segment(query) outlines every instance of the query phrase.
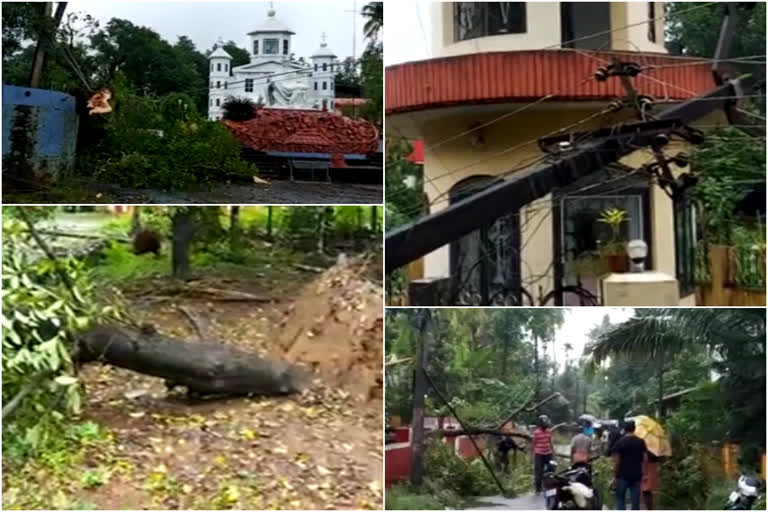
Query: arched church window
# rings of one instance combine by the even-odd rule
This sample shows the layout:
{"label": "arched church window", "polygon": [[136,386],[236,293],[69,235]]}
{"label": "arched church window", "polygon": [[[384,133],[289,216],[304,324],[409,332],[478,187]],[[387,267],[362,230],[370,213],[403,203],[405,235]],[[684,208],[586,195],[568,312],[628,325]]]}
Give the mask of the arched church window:
{"label": "arched church window", "polygon": [[219,81],[216,82],[216,87],[217,89],[221,88],[221,82]]}
{"label": "arched church window", "polygon": [[327,71],[327,63],[323,63],[322,68],[323,71]]}
{"label": "arched church window", "polygon": [[322,108],[324,111],[327,110],[327,102],[324,98],[324,100],[322,100]]}
{"label": "arched church window", "polygon": [[225,64],[225,72],[228,72],[229,70],[229,65],[227,64]]}
{"label": "arched church window", "polygon": [[286,38],[286,40],[283,40],[283,55],[288,55],[289,46],[289,42]]}
{"label": "arched church window", "polygon": [[223,70],[221,68],[221,63],[217,63],[217,71],[221,72],[219,71]]}
{"label": "arched church window", "polygon": [[259,52],[259,42],[258,40],[254,40],[253,43],[253,53],[257,55]]}
{"label": "arched church window", "polygon": [[245,92],[253,92],[253,79],[252,79],[248,78],[250,79],[245,79]]}
{"label": "arched church window", "polygon": [[318,71],[318,65],[316,62],[314,65],[314,71]]}
{"label": "arched church window", "polygon": [[330,65],[330,71],[333,72],[334,70],[334,65],[332,62]]}
{"label": "arched church window", "polygon": [[216,100],[216,106],[220,106],[220,100],[218,97]]}
{"label": "arched church window", "polygon": [[315,81],[314,84],[314,90],[318,90],[318,82]]}
{"label": "arched church window", "polygon": [[211,63],[211,71],[214,71],[214,65],[215,64]]}
{"label": "arched church window", "polygon": [[226,80],[224,83],[224,88],[225,90],[228,89],[228,83]]}
{"label": "arched church window", "polygon": [[213,106],[213,99],[209,99],[209,106]]}
{"label": "arched church window", "polygon": [[327,83],[328,82],[324,81],[322,83],[323,85],[322,86],[323,90],[327,90]]}

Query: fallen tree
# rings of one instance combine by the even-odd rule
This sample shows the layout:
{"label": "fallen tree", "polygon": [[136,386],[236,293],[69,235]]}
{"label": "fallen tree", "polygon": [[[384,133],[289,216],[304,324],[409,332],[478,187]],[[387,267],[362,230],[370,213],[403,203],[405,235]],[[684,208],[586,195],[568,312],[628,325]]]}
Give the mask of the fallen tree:
{"label": "fallen tree", "polygon": [[309,380],[308,375],[303,368],[279,360],[263,357],[222,344],[204,343],[191,343],[161,335],[149,324],[137,329],[113,325],[95,327],[81,335],[79,339],[78,361],[82,363],[94,361],[99,361],[138,372],[166,379],[170,387],[178,385],[185,386],[189,393],[201,395],[279,395],[300,392],[305,388]]}

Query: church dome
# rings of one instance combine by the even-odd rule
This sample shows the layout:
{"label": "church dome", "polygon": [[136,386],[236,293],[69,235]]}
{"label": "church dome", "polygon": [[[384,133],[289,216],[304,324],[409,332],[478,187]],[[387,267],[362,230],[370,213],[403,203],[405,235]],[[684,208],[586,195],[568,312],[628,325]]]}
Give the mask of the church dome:
{"label": "church dome", "polygon": [[267,19],[258,27],[247,34],[252,35],[263,33],[275,33],[296,34],[290,28],[275,18],[275,12],[274,8],[270,8]]}
{"label": "church dome", "polygon": [[232,57],[223,49],[224,48],[220,46],[208,57],[209,59],[216,58],[223,58],[230,59],[231,61]]}
{"label": "church dome", "polygon": [[328,47],[327,42],[323,41],[318,49],[313,52],[311,56],[313,58],[319,58],[326,57],[335,58],[336,56]]}

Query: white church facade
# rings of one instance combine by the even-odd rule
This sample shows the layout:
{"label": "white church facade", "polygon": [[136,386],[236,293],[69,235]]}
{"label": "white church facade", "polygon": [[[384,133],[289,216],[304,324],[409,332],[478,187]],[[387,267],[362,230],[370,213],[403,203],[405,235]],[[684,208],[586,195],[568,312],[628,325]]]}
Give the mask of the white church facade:
{"label": "white church facade", "polygon": [[335,89],[334,77],[339,68],[334,54],[328,47],[324,37],[319,47],[311,56],[311,64],[307,65],[292,60],[292,37],[296,33],[275,18],[275,8],[270,8],[266,22],[248,34],[250,41],[250,63],[231,68],[232,57],[220,46],[208,57],[210,65],[209,98],[208,119],[219,120],[223,114],[222,107],[228,97],[247,98],[271,108],[308,109],[334,111]]}

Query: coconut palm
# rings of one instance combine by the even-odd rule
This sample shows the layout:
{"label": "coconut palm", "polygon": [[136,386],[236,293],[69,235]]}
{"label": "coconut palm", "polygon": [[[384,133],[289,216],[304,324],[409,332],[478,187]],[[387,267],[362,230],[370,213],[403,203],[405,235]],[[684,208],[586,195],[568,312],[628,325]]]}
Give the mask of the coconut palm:
{"label": "coconut palm", "polygon": [[586,353],[596,365],[609,357],[622,356],[641,361],[652,361],[656,363],[659,407],[659,415],[662,419],[665,414],[663,403],[664,389],[664,371],[669,360],[683,349],[698,346],[713,353],[716,367],[727,366],[727,361],[737,361],[741,369],[750,362],[758,361],[762,368],[761,374],[765,376],[765,312],[761,309],[744,308],[710,309],[706,308],[672,309],[638,309],[633,317],[626,322],[615,325],[599,333],[597,338],[586,347]]}
{"label": "coconut palm", "polygon": [[383,2],[370,2],[363,7],[361,11],[362,16],[368,18],[364,26],[364,36],[370,39],[377,39],[379,33],[383,27]]}

